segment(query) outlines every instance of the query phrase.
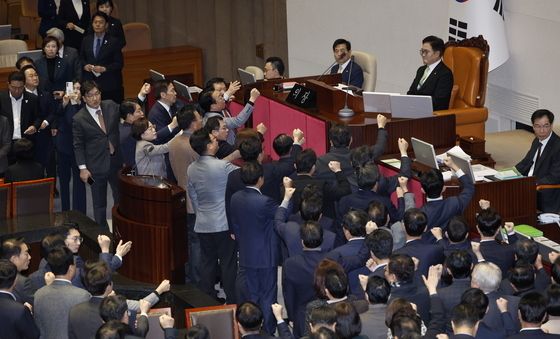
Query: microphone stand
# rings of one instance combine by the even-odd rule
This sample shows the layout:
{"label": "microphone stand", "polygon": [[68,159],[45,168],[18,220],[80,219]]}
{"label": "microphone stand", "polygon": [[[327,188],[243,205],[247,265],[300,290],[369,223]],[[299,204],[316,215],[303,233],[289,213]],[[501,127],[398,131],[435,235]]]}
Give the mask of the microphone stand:
{"label": "microphone stand", "polygon": [[352,117],[355,113],[352,109],[348,107],[347,102],[348,104],[348,94],[350,83],[349,85],[352,72],[352,67],[354,62],[354,58],[355,57],[351,56],[349,75],[347,83],[347,87],[345,97],[345,104],[343,108],[339,110],[338,115],[342,117]]}

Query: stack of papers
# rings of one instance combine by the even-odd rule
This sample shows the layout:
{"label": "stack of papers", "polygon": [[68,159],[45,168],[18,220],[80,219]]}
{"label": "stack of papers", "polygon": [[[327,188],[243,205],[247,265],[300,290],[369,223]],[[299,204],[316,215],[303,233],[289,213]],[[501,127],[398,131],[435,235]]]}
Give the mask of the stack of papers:
{"label": "stack of papers", "polygon": [[390,159],[385,159],[380,161],[384,162],[384,163],[396,168],[400,169],[401,163],[400,159],[392,158]]}

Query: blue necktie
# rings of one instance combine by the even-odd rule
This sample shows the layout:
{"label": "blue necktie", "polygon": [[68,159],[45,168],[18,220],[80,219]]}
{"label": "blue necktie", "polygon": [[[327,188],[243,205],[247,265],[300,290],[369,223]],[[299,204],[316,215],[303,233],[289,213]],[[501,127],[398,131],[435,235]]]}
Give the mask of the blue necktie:
{"label": "blue necktie", "polygon": [[101,40],[102,39],[98,38],[97,37],[94,51],[94,57],[98,58],[96,57],[98,56],[101,46]]}

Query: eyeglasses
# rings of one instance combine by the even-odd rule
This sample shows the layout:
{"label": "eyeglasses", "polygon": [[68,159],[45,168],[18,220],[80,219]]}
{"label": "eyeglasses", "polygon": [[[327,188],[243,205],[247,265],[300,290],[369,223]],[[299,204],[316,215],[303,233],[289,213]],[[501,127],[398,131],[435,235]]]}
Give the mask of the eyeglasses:
{"label": "eyeglasses", "polygon": [[543,125],[534,124],[533,127],[535,129],[549,129],[551,126],[551,124],[547,124]]}
{"label": "eyeglasses", "polygon": [[82,243],[83,241],[83,237],[79,236],[75,236],[73,237],[69,237],[68,239],[74,242],[78,242]]}
{"label": "eyeglasses", "polygon": [[97,91],[99,92],[91,93],[86,94],[87,99],[88,98],[91,98],[101,96],[101,92]]}
{"label": "eyeglasses", "polygon": [[423,56],[427,55],[433,52],[430,50],[424,49],[420,49],[419,52],[420,55]]}

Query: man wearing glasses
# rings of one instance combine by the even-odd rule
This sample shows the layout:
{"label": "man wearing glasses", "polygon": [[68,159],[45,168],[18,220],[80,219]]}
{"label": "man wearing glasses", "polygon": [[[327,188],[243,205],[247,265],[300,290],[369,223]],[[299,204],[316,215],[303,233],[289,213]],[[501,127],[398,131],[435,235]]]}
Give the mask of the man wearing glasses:
{"label": "man wearing glasses", "polygon": [[423,39],[420,53],[424,65],[417,70],[416,76],[407,93],[409,95],[427,95],[432,97],[433,110],[443,110],[448,109],[453,85],[453,75],[451,71],[442,61],[444,49],[444,43],[442,39],[434,36],[429,36]]}
{"label": "man wearing glasses", "polygon": [[[560,140],[557,134],[553,132],[553,125],[554,117],[553,113],[545,109],[539,109],[532,114],[531,119],[535,136],[530,149],[524,158],[515,166],[520,173],[526,176],[535,176],[537,179],[537,185],[560,184]],[[545,189],[537,192],[537,209],[543,212],[554,213],[560,212],[560,189]]]}
{"label": "man wearing glasses", "polygon": [[111,185],[114,202],[118,203],[119,199],[118,182],[118,171],[122,163],[119,147],[119,105],[110,100],[101,101],[101,93],[97,84],[92,81],[85,81],[81,87],[82,96],[86,104],[73,118],[73,143],[76,162],[80,171],[80,180],[91,185],[92,199],[94,210],[94,219],[101,226],[109,227],[106,219],[107,195],[107,183]]}

